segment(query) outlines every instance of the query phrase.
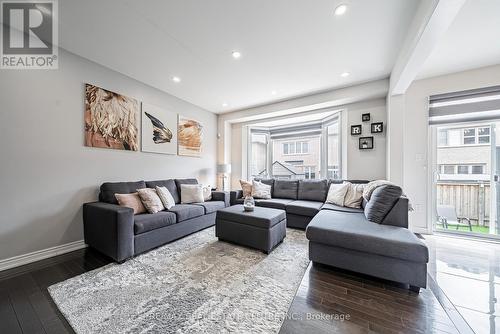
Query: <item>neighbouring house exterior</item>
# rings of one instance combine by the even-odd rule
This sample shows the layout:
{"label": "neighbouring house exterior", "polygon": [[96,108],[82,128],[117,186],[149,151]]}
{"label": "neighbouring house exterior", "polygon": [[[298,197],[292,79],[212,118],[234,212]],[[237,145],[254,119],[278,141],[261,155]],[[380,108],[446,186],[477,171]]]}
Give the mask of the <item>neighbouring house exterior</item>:
{"label": "neighbouring house exterior", "polygon": [[320,136],[313,136],[290,139],[277,139],[273,140],[273,177],[283,179],[313,179],[318,178],[321,173],[320,140]]}
{"label": "neighbouring house exterior", "polygon": [[491,128],[489,124],[464,127],[444,127],[438,129],[437,168],[437,197],[438,205],[453,205],[459,217],[467,217],[477,224],[488,225],[490,213],[490,188],[491,166]]}

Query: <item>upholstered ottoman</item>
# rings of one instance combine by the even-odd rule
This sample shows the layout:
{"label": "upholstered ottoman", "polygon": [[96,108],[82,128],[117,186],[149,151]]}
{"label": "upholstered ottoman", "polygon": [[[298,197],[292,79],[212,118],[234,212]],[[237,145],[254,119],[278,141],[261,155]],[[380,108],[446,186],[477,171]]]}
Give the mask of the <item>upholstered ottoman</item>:
{"label": "upholstered ottoman", "polygon": [[254,212],[245,212],[242,205],[236,205],[216,211],[216,235],[220,240],[229,242],[258,249],[268,254],[272,251],[275,246],[282,242],[286,235],[286,214],[284,210],[262,207],[255,207]]}

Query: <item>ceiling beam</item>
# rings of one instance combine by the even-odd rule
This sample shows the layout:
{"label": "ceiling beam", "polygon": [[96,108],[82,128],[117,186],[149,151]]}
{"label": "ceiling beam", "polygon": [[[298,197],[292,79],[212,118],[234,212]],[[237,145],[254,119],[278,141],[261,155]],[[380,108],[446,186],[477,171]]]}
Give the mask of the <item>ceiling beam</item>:
{"label": "ceiling beam", "polygon": [[466,0],[425,0],[420,3],[416,13],[408,31],[405,41],[396,61],[390,77],[390,95],[397,95],[404,94],[414,79],[416,78],[425,62],[456,17]]}

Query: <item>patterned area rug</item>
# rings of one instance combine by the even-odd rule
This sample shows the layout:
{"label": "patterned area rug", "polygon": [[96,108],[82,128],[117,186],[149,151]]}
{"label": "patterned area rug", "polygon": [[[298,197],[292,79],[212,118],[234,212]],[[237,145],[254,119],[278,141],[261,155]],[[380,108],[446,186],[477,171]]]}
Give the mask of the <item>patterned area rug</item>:
{"label": "patterned area rug", "polygon": [[60,310],[77,333],[277,333],[283,321],[309,262],[307,243],[304,231],[288,229],[285,241],[268,255],[258,251],[218,241],[212,227],[130,260],[121,265],[111,264],[49,287],[49,292]]}

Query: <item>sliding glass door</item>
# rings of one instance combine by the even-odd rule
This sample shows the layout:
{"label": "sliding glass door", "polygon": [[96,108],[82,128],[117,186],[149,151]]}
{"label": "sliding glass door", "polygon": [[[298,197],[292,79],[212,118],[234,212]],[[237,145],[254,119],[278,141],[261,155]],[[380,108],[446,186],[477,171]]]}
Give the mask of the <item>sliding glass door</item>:
{"label": "sliding glass door", "polygon": [[496,130],[500,124],[495,121],[478,122],[442,123],[438,125],[431,126],[433,137],[432,149],[434,158],[433,200],[434,212],[433,219],[435,231],[456,233],[468,235],[494,237],[499,237],[498,216],[500,212],[498,202],[500,191],[498,172],[500,165],[500,143],[497,143]]}

